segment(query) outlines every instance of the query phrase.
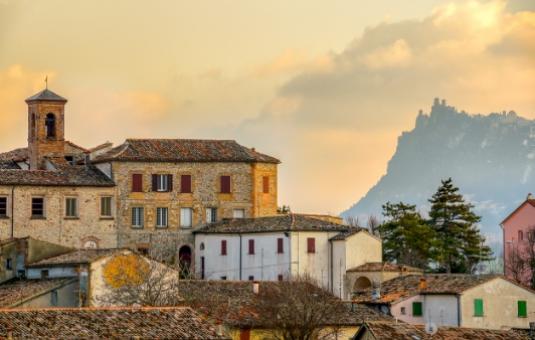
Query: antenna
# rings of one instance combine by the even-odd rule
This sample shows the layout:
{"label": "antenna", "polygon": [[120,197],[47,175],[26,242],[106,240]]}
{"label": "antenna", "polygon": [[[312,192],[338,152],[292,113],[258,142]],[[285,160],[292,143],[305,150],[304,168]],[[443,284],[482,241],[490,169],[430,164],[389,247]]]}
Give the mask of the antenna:
{"label": "antenna", "polygon": [[45,89],[48,89],[48,75],[46,75],[44,80],[45,82]]}

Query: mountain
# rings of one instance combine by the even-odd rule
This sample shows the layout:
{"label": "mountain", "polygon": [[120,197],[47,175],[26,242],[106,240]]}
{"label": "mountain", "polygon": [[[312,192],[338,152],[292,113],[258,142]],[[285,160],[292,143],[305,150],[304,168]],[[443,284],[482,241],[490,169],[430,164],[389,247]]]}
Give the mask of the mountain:
{"label": "mountain", "polygon": [[499,223],[522,202],[530,191],[535,191],[535,120],[530,120],[520,117],[514,112],[470,115],[446,104],[445,100],[435,99],[430,114],[419,113],[413,131],[402,133],[398,140],[396,152],[389,162],[386,174],[369,190],[367,194],[348,210],[342,213],[343,217],[358,216],[361,221],[371,214],[381,218],[381,207],[386,201],[411,203],[417,205],[425,216],[430,206],[427,201],[439,186],[441,179],[451,177],[467,200],[474,204],[476,212],[482,216],[480,228],[494,248],[501,242],[502,234]]}

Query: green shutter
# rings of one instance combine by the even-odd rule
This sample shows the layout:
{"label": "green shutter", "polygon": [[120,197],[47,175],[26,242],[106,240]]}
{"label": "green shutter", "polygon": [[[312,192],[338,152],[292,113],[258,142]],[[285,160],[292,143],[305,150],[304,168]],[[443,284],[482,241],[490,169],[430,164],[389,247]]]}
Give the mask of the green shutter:
{"label": "green shutter", "polygon": [[483,304],[483,300],[481,299],[475,299],[474,302],[474,316],[483,316],[484,314]]}
{"label": "green shutter", "polygon": [[413,302],[412,307],[412,312],[413,316],[422,316],[422,303],[420,302]]}
{"label": "green shutter", "polygon": [[527,302],[522,300],[519,300],[518,303],[518,317],[527,317]]}

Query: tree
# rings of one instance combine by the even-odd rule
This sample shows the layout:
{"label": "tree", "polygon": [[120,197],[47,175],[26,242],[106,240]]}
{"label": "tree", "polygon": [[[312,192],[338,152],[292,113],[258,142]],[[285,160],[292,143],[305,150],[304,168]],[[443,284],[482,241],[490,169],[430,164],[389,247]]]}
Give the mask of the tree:
{"label": "tree", "polygon": [[529,274],[529,280],[528,285],[529,283],[530,288],[535,289],[535,227],[530,227],[527,232],[527,241],[525,253],[525,260],[527,267],[527,271]]}
{"label": "tree", "polygon": [[427,267],[431,256],[432,243],[434,239],[432,230],[416,210],[416,206],[401,202],[394,204],[387,202],[383,207],[383,211],[386,221],[378,227],[383,241],[383,256],[385,260],[402,264],[423,268]]}
{"label": "tree", "polygon": [[527,268],[527,264],[523,254],[521,250],[518,245],[512,244],[507,251],[507,260],[505,264],[504,263],[506,275],[510,275],[513,280],[518,283],[524,283],[523,279],[525,275],[525,271]]}
{"label": "tree", "polygon": [[435,233],[436,238],[435,253],[439,271],[465,273],[470,273],[474,265],[481,261],[492,260],[492,252],[490,248],[484,244],[484,239],[479,230],[477,224],[481,219],[472,211],[473,205],[466,203],[458,188],[454,186],[451,177],[446,180],[442,180],[439,188],[429,201],[431,204],[429,223]]}
{"label": "tree", "polygon": [[368,218],[367,223],[367,227],[371,234],[375,236],[380,236],[380,230],[379,232],[380,223],[379,219],[374,215],[370,215]]}

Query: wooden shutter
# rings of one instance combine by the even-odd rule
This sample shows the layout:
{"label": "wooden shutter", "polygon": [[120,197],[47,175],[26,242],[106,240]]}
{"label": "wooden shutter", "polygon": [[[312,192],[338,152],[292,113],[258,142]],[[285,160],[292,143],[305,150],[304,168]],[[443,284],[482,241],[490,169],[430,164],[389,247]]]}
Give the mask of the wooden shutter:
{"label": "wooden shutter", "polygon": [[283,238],[278,238],[277,241],[277,252],[278,254],[282,254],[283,252]]}
{"label": "wooden shutter", "polygon": [[168,190],[166,191],[172,192],[173,190],[173,176],[172,174],[168,174],[167,176],[168,184]]}
{"label": "wooden shutter", "polygon": [[181,192],[184,193],[191,193],[191,175],[181,175]]}
{"label": "wooden shutter", "polygon": [[254,239],[249,239],[248,244],[248,254],[255,254],[255,246]]}
{"label": "wooden shutter", "polygon": [[152,177],[152,191],[157,191],[158,177],[158,175],[153,174]]}
{"label": "wooden shutter", "polygon": [[263,176],[263,193],[269,193],[269,176]]}
{"label": "wooden shutter", "polygon": [[483,300],[481,299],[474,299],[474,316],[482,316],[484,315]]}
{"label": "wooden shutter", "polygon": [[518,317],[527,317],[527,302],[522,300],[520,300],[517,302],[518,306]]}
{"label": "wooden shutter", "polygon": [[230,176],[221,176],[220,181],[222,182],[220,183],[221,189],[221,193],[230,193],[231,191],[231,180]]}
{"label": "wooden shutter", "polygon": [[227,255],[227,242],[226,240],[222,240],[221,243],[221,255]]}
{"label": "wooden shutter", "polygon": [[420,302],[413,302],[412,305],[412,315],[415,316],[422,316],[422,303]]}
{"label": "wooden shutter", "polygon": [[315,253],[315,238],[307,238],[307,253]]}
{"label": "wooden shutter", "polygon": [[132,192],[142,192],[143,190],[143,178],[142,174],[133,174],[132,177]]}

